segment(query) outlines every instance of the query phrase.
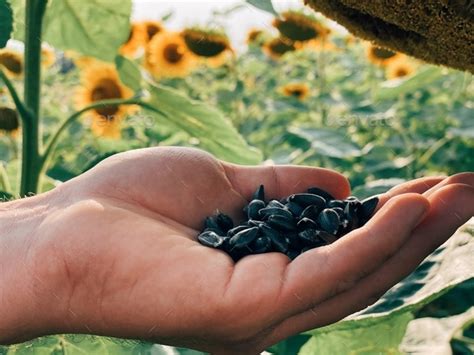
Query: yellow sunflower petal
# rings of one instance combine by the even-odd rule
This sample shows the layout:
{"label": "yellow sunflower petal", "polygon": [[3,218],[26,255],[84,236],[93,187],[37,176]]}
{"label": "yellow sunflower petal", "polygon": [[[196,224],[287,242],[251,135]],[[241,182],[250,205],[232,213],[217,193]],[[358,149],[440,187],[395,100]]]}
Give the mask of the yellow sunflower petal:
{"label": "yellow sunflower petal", "polygon": [[388,79],[395,79],[404,78],[409,76],[413,74],[416,70],[415,66],[407,60],[406,59],[404,60],[400,60],[393,62],[389,64],[386,70],[386,75]]}
{"label": "yellow sunflower petal", "polygon": [[157,35],[151,40],[146,49],[144,61],[145,68],[156,77],[182,77],[187,75],[194,68],[197,63],[197,58],[189,51],[184,39],[179,33],[173,32],[165,32]]}
{"label": "yellow sunflower petal", "polygon": [[145,21],[138,23],[137,24],[137,25],[142,27],[142,30],[141,30],[144,34],[144,38],[145,44],[149,43],[156,35],[164,32],[164,28],[161,22],[149,20],[150,21]]}
{"label": "yellow sunflower petal", "polygon": [[145,27],[142,23],[132,23],[130,26],[130,32],[129,37],[125,43],[120,47],[119,52],[123,55],[129,57],[133,57],[137,54],[138,50],[142,47],[148,42],[147,35]]}
{"label": "yellow sunflower petal", "polygon": [[19,78],[23,73],[24,68],[23,61],[23,57],[21,53],[17,51],[10,49],[0,49],[0,66],[5,69],[7,75],[12,78]]}
{"label": "yellow sunflower petal", "polygon": [[41,51],[41,63],[44,68],[48,68],[52,66],[56,61],[56,57],[54,51],[54,50],[49,47],[45,46],[42,46]]}

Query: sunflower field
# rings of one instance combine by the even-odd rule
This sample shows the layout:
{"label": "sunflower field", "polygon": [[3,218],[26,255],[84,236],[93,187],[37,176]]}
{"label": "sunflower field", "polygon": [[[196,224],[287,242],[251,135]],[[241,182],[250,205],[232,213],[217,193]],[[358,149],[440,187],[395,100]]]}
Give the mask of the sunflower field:
{"label": "sunflower field", "polygon": [[[296,8],[277,13],[269,1],[242,1],[242,5],[271,13],[274,20],[248,32],[245,48],[236,48],[225,30],[226,16],[240,6],[215,14],[213,23],[173,29],[166,27],[171,13],[158,20],[131,21],[132,0],[120,0],[120,6],[109,0],[83,1],[62,1],[0,0],[0,196],[5,200],[48,190],[86,171],[104,159],[116,153],[143,147],[177,145],[201,148],[226,161],[241,164],[297,164],[331,168],[349,177],[355,196],[364,197],[383,192],[401,182],[423,176],[447,174],[474,170],[474,80],[470,73],[427,64],[401,53],[382,48],[352,36],[340,26],[308,8]],[[388,353],[469,354],[474,351],[474,285],[473,273],[474,228],[471,220],[411,275],[388,292],[374,305],[335,324],[292,337],[267,350],[275,354],[383,354]],[[144,342],[83,335],[47,336],[27,343],[0,348],[0,354],[53,353],[157,353],[190,354],[199,352]]]}

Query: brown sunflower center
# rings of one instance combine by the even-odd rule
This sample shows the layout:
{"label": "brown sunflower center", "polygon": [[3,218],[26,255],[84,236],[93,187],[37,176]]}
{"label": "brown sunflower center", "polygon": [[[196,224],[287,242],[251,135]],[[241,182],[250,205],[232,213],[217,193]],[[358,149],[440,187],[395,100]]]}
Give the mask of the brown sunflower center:
{"label": "brown sunflower center", "polygon": [[183,32],[183,37],[185,41],[188,48],[195,54],[199,56],[208,57],[213,57],[218,55],[228,48],[228,42],[226,38],[218,35],[210,35],[205,33],[195,32],[191,30]]}
{"label": "brown sunflower center", "polygon": [[[112,79],[101,79],[94,88],[91,93],[91,99],[93,102],[108,99],[114,99],[122,97],[122,92],[120,87],[116,81]],[[113,120],[119,109],[119,105],[110,105],[99,108],[94,109],[99,115],[104,116],[108,120]]]}
{"label": "brown sunflower center", "polygon": [[374,47],[372,50],[373,55],[378,58],[381,59],[387,59],[391,58],[396,55],[396,53],[390,50],[385,49],[378,47]]}
{"label": "brown sunflower center", "polygon": [[163,55],[166,61],[170,63],[175,64],[181,61],[184,56],[184,51],[181,45],[174,43],[170,43],[165,47],[163,51]]}
{"label": "brown sunflower center", "polygon": [[396,77],[403,77],[407,75],[408,75],[408,71],[404,68],[399,68],[398,70],[397,68],[396,74],[395,72]]}
{"label": "brown sunflower center", "polygon": [[282,35],[292,40],[297,41],[305,41],[319,37],[319,33],[317,29],[315,24],[311,23],[311,21],[302,17],[298,17],[292,16],[283,20],[277,19],[274,21],[274,25],[279,31]]}
{"label": "brown sunflower center", "polygon": [[0,107],[0,130],[3,130],[9,132],[14,131],[19,128],[19,121],[17,111],[13,109],[6,107]]}
{"label": "brown sunflower center", "polygon": [[299,89],[293,89],[290,91],[290,95],[295,97],[299,97],[298,98],[302,96],[303,94],[303,90]]}
{"label": "brown sunflower center", "polygon": [[16,73],[14,74],[19,74],[23,71],[23,66],[21,61],[16,55],[8,53],[3,53],[1,54],[0,55],[0,64],[2,65],[11,72]]}
{"label": "brown sunflower center", "polygon": [[293,43],[286,42],[278,38],[272,40],[269,45],[269,48],[271,52],[277,55],[282,55],[286,53],[287,52],[295,50],[295,47]]}
{"label": "brown sunflower center", "polygon": [[159,26],[152,24],[150,24],[146,26],[146,30],[148,41],[150,41],[155,35],[161,31],[161,29]]}

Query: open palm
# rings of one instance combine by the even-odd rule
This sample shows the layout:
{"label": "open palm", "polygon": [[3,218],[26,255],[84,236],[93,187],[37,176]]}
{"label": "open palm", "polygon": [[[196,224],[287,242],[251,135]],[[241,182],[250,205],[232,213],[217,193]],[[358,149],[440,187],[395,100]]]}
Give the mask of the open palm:
{"label": "open palm", "polygon": [[182,148],[153,148],[123,153],[108,159],[93,169],[53,191],[50,196],[56,208],[40,227],[42,238],[36,242],[35,260],[49,260],[35,263],[37,280],[56,280],[44,293],[54,289],[58,301],[47,332],[79,332],[145,339],[217,353],[256,353],[270,345],[297,332],[329,324],[369,305],[414,268],[473,214],[474,184],[472,174],[464,174],[449,178],[424,178],[404,184],[381,197],[380,209],[369,223],[331,245],[306,252],[291,262],[284,254],[276,253],[248,256],[236,263],[223,252],[202,246],[195,240],[204,218],[219,210],[238,220],[243,216],[241,211],[258,184],[264,184],[268,198],[280,198],[318,185],[338,198],[345,198],[350,191],[348,182],[342,175],[325,169],[289,166],[245,167],[224,163],[199,150]]}

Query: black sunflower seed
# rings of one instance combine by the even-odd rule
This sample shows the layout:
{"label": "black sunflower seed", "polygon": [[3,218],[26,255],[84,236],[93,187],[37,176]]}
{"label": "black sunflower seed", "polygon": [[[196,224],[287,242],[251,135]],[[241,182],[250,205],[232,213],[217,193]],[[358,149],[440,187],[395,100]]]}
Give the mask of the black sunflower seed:
{"label": "black sunflower seed", "polygon": [[317,187],[311,187],[307,189],[307,192],[313,194],[318,195],[324,198],[327,201],[336,199],[331,195],[331,194]]}
{"label": "black sunflower seed", "polygon": [[338,238],[331,234],[324,231],[317,231],[319,232],[318,234],[319,238],[321,238],[325,243],[330,244],[336,241]]}
{"label": "black sunflower seed", "polygon": [[324,208],[323,206],[321,209],[321,207],[314,205],[312,205],[307,207],[301,212],[300,216],[299,214],[300,219],[307,218],[309,218],[313,220],[316,220],[319,214]]}
{"label": "black sunflower seed", "polygon": [[285,253],[291,260],[293,260],[300,255],[301,251],[300,250],[290,249]]}
{"label": "black sunflower seed", "polygon": [[313,220],[305,217],[305,218],[300,219],[297,224],[297,229],[301,231],[307,229],[316,229],[318,228],[318,224]]}
{"label": "black sunflower seed", "polygon": [[241,231],[234,235],[229,241],[229,246],[232,248],[243,248],[247,246],[253,241],[257,238],[258,232],[259,231],[258,227],[253,227]]}
{"label": "black sunflower seed", "polygon": [[247,213],[248,219],[256,219],[254,220],[260,219],[259,214],[259,210],[265,207],[265,203],[261,200],[257,199],[253,199],[248,205],[248,208]]}
{"label": "black sunflower seed", "polygon": [[289,245],[289,241],[288,238],[283,235],[276,230],[267,225],[261,225],[260,228],[261,234],[269,238],[270,239],[275,250],[284,253],[288,250]]}
{"label": "black sunflower seed", "polygon": [[327,202],[327,207],[330,208],[339,208],[344,209],[345,205],[345,203],[341,200],[332,200]]}
{"label": "black sunflower seed", "polygon": [[303,212],[304,208],[298,204],[290,201],[286,204],[286,208],[295,216],[298,216]]}
{"label": "black sunflower seed", "polygon": [[283,208],[275,207],[266,207],[264,208],[259,210],[259,215],[264,219],[269,217],[273,215],[280,215],[280,216],[288,218],[293,219],[293,216],[290,211],[287,210]]}
{"label": "black sunflower seed", "polygon": [[219,227],[225,232],[226,232],[232,228],[233,228],[234,224],[232,218],[222,213],[219,213],[216,217],[216,222]]}
{"label": "black sunflower seed", "polygon": [[248,225],[240,225],[230,229],[227,233],[230,238],[236,234],[241,231],[249,228]]}
{"label": "black sunflower seed", "polygon": [[277,200],[272,200],[268,202],[267,207],[272,207],[283,208],[285,207],[284,204]]}
{"label": "black sunflower seed", "polygon": [[254,240],[249,246],[250,249],[255,253],[264,253],[269,251],[271,247],[271,242],[269,238],[265,236],[261,236]]}
{"label": "black sunflower seed", "polygon": [[248,220],[247,224],[250,226],[255,227],[257,227],[264,223],[263,221],[255,220]]}
{"label": "black sunflower seed", "polygon": [[285,231],[291,231],[296,230],[296,225],[295,221],[293,217],[289,218],[278,215],[273,215],[269,217],[267,221],[270,226]]}
{"label": "black sunflower seed", "polygon": [[361,205],[358,211],[359,222],[359,226],[362,226],[372,217],[380,199],[376,196],[374,196],[361,201]]}
{"label": "black sunflower seed", "polygon": [[260,185],[259,187],[254,193],[252,197],[255,201],[255,199],[263,201],[265,200],[264,185]]}
{"label": "black sunflower seed", "polygon": [[224,238],[220,236],[216,233],[212,231],[206,231],[202,233],[198,236],[198,238],[199,242],[204,245],[209,247],[218,248],[222,246],[224,242]]}
{"label": "black sunflower seed", "polygon": [[208,218],[207,216],[204,222],[204,228],[207,229],[216,231],[219,234],[223,234],[224,231],[222,229],[217,222],[217,217],[215,216],[209,216]]}
{"label": "black sunflower seed", "polygon": [[323,197],[314,194],[306,193],[297,193],[299,194],[294,194],[288,197],[290,202],[294,202],[303,207],[306,207],[310,205],[314,205],[319,207],[324,208],[326,201]]}
{"label": "black sunflower seed", "polygon": [[339,228],[340,220],[339,216],[336,212],[331,209],[324,209],[320,214],[318,217],[318,221],[317,221],[323,230],[331,234],[335,235],[337,232]]}
{"label": "black sunflower seed", "polygon": [[344,209],[339,207],[332,207],[334,208],[330,208],[334,211],[339,215],[340,219],[344,218],[345,216]]}
{"label": "black sunflower seed", "polygon": [[319,231],[315,229],[308,229],[298,233],[298,237],[302,242],[305,246],[310,246],[314,247],[321,246],[326,244],[324,240],[319,237],[320,231]]}

